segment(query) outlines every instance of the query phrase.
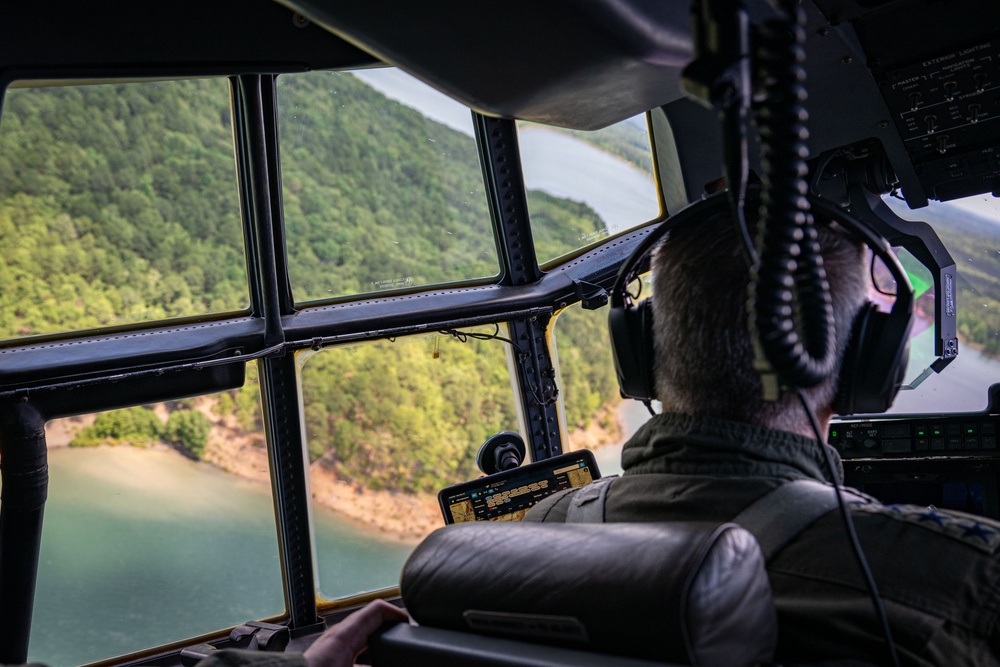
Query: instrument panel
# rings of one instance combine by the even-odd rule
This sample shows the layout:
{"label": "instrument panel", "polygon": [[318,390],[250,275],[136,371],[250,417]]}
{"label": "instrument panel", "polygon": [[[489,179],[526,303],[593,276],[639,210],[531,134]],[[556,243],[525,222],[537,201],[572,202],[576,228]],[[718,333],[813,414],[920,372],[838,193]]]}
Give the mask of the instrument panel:
{"label": "instrument panel", "polygon": [[838,419],[830,423],[828,443],[835,447],[842,457],[845,484],[875,497],[885,504],[909,504],[961,511],[1000,520],[1000,450],[997,439],[1000,428],[1000,415],[989,409],[982,413],[899,416],[858,419]]}
{"label": "instrument panel", "polygon": [[887,418],[856,420],[838,420],[832,423],[828,435],[828,443],[835,447],[844,459],[867,458],[958,457],[1000,457],[997,440],[1000,415],[968,414],[941,415],[906,418]]}

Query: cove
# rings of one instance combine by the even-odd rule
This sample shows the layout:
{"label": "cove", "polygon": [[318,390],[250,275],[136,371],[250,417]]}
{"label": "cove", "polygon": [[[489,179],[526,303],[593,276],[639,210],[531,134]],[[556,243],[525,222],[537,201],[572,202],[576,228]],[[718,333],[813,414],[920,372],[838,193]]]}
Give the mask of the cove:
{"label": "cove", "polygon": [[[200,633],[282,613],[284,606],[273,505],[269,486],[230,475],[210,465],[192,461],[170,451],[146,450],[122,446],[87,449],[56,448],[49,455],[51,481],[45,513],[29,658],[54,667],[88,662],[194,636]],[[401,566],[412,547],[347,521],[325,508],[313,507],[317,549],[327,553],[317,577],[324,596],[333,598],[397,584]]]}

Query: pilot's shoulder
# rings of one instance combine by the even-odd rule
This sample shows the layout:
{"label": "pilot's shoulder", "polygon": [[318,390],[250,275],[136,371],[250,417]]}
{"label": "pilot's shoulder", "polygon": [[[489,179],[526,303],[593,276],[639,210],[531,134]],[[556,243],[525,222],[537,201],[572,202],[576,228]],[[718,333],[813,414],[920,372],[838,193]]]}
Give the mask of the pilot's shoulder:
{"label": "pilot's shoulder", "polygon": [[533,506],[525,516],[523,521],[542,522],[565,522],[570,499],[574,493],[585,487],[576,487],[562,490],[543,499]]}
{"label": "pilot's shoulder", "polygon": [[877,503],[872,503],[853,505],[852,510],[856,513],[879,516],[941,535],[988,554],[996,554],[1000,548],[1000,522],[979,516],[951,510],[941,510],[933,506],[897,505],[884,505]]}

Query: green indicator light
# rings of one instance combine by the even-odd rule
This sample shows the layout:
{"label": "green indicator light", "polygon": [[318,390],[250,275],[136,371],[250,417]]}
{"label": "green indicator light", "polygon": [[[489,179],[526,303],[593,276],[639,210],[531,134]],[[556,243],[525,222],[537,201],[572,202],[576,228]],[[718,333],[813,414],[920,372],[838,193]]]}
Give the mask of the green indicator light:
{"label": "green indicator light", "polygon": [[941,435],[941,431],[937,429],[934,430],[934,435],[938,436]]}
{"label": "green indicator light", "polygon": [[831,431],[831,436],[832,438],[836,438],[838,437],[838,433],[836,430],[832,430],[834,431]]}

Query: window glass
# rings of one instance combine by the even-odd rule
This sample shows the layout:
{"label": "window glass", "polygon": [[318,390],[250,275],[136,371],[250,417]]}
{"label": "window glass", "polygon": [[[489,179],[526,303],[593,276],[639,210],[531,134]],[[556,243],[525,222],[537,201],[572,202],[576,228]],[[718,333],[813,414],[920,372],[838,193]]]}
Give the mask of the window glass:
{"label": "window glass", "polygon": [[640,115],[600,130],[591,132],[573,131],[530,123],[519,123],[518,137],[534,242],[539,262],[544,263],[557,257],[650,221],[660,215],[660,207],[655,180],[645,115]]}
{"label": "window glass", "polygon": [[329,71],[282,75],[277,82],[282,178],[282,192],[290,275],[296,302],[496,276],[499,266],[470,110],[397,70],[387,69],[350,73]]}
{"label": "window glass", "polygon": [[186,400],[57,420],[47,424],[50,482],[43,529],[29,659],[51,665],[81,664],[178,640],[284,612],[284,598],[266,450],[259,426],[259,394],[252,379],[243,389]]}
{"label": "window glass", "polygon": [[[932,375],[912,391],[901,391],[890,411],[894,413],[967,412],[986,409],[988,387],[1000,379],[1000,207],[991,195],[982,195],[948,202],[931,202],[928,207],[912,210],[894,198],[887,197],[886,201],[902,218],[924,221],[932,225],[956,263],[957,273],[956,305],[959,335],[959,355],[942,373]],[[909,383],[934,360],[934,290],[929,271],[903,250],[899,257],[910,276],[916,295],[915,310],[916,318],[910,345],[910,357],[905,382]]]}
{"label": "window glass", "polygon": [[[619,392],[610,345],[607,322],[607,309],[586,310],[578,303],[560,312],[554,326],[559,372],[559,388],[563,403],[568,449],[591,449],[594,453],[602,476],[622,473],[620,458],[623,443],[651,417],[645,406],[638,401],[621,399]],[[643,293],[649,294],[649,284],[644,280]]]}
{"label": "window glass", "polygon": [[443,487],[479,477],[475,455],[486,438],[500,431],[518,431],[518,419],[503,341],[477,339],[465,334],[494,334],[493,326],[464,330],[461,340],[449,335],[434,334],[300,353],[302,388],[314,509],[319,586],[323,596],[333,598],[397,584],[402,563],[420,539],[443,524],[436,493]]}
{"label": "window glass", "polygon": [[0,338],[64,332],[244,309],[249,303],[234,153],[228,81],[216,79],[47,87],[19,87],[6,90],[0,122],[0,249]]}
{"label": "window glass", "polygon": [[[934,227],[956,262],[958,274],[957,305],[960,351],[958,357],[940,374],[933,374],[913,391],[901,391],[889,413],[975,412],[986,408],[989,385],[1000,380],[1000,203],[989,194],[951,202],[932,202],[928,207],[913,211],[890,197],[886,201],[902,218],[926,221]],[[615,385],[609,394],[598,388],[615,381],[612,374],[605,381],[595,374],[602,370],[613,371],[606,331],[607,311],[585,311],[578,304],[562,312],[554,323],[568,436],[571,448],[597,448],[602,474],[608,474],[608,465],[617,465],[621,442],[649,417],[644,407],[636,401],[618,399]],[[912,382],[934,359],[934,289],[930,272],[905,250],[897,252],[914,288],[916,320],[910,344],[910,358],[904,382]],[[885,270],[876,263],[874,277],[883,290],[890,293],[895,289]],[[872,293],[868,296],[886,311],[891,305],[892,297]],[[602,361],[582,363],[583,350],[595,351],[605,357]],[[651,287],[644,281],[641,294],[648,295]],[[609,440],[614,446],[600,446]]]}

